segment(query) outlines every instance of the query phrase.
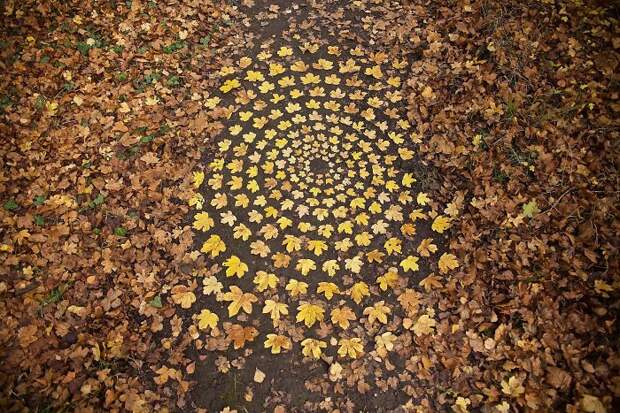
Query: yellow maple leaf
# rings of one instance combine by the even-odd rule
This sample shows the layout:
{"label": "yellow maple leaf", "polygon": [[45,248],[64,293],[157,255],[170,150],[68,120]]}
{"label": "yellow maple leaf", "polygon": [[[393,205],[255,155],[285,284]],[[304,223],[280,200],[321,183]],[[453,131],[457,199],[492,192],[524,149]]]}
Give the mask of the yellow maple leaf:
{"label": "yellow maple leaf", "polygon": [[267,334],[267,338],[264,344],[264,348],[271,348],[271,354],[279,354],[282,349],[289,350],[292,348],[292,344],[291,340],[287,337],[283,335],[276,334],[270,333],[272,334]]}
{"label": "yellow maple leaf", "polygon": [[228,307],[229,318],[235,316],[242,309],[248,314],[252,314],[252,304],[258,300],[257,297],[250,293],[244,293],[239,287],[232,285],[234,286],[230,286],[230,291],[224,294],[223,300],[231,302]]}
{"label": "yellow maple leaf", "polygon": [[186,286],[176,286],[171,290],[172,294],[172,300],[183,308],[188,310],[196,300],[196,296],[193,292],[188,290]]}
{"label": "yellow maple leaf", "polygon": [[273,262],[274,267],[279,268],[286,268],[289,266],[291,258],[289,255],[282,253],[277,253],[272,256],[274,263]]}
{"label": "yellow maple leaf", "polygon": [[434,220],[431,228],[436,232],[440,233],[440,234],[450,227],[450,219],[447,217],[440,215],[438,215]]}
{"label": "yellow maple leaf", "polygon": [[331,312],[331,319],[332,323],[339,325],[341,329],[346,329],[350,326],[350,322],[356,319],[355,313],[347,306],[343,306],[342,308],[334,308]]}
{"label": "yellow maple leaf", "polygon": [[376,303],[371,307],[364,308],[363,314],[368,317],[368,321],[372,324],[376,320],[383,324],[387,324],[388,320],[387,315],[391,313],[390,308],[386,306],[384,300]]}
{"label": "yellow maple leaf", "polygon": [[324,320],[324,309],[318,305],[307,303],[302,303],[298,308],[298,312],[296,318],[296,322],[303,322],[307,327],[311,327],[315,322]]}
{"label": "yellow maple leaf", "polygon": [[359,256],[354,256],[356,257],[345,259],[345,268],[356,274],[359,274],[363,265],[363,262]]}
{"label": "yellow maple leaf", "polygon": [[226,276],[231,277],[236,275],[236,276],[241,279],[248,270],[248,266],[240,260],[240,258],[235,255],[230,256],[223,264],[226,268]]}
{"label": "yellow maple leaf", "polygon": [[246,74],[245,80],[253,82],[259,81],[261,82],[265,80],[263,75],[261,72],[250,70],[248,70]]}
{"label": "yellow maple leaf", "polygon": [[235,350],[236,349],[242,348],[245,344],[246,341],[253,341],[258,334],[258,331],[253,327],[244,327],[238,324],[234,324],[226,329],[229,339],[233,342]]}
{"label": "yellow maple leaf", "polygon": [[416,336],[428,335],[434,333],[434,328],[437,322],[427,314],[425,314],[418,318],[418,319],[415,323],[412,328]]}
{"label": "yellow maple leaf", "polygon": [[194,193],[190,199],[189,198],[188,205],[190,206],[194,206],[199,210],[203,208],[204,202],[204,197],[199,193]]}
{"label": "yellow maple leaf", "polygon": [[285,72],[285,68],[280,64],[276,63],[270,63],[269,66],[269,75],[272,76],[276,76]]}
{"label": "yellow maple leaf", "polygon": [[275,274],[264,272],[266,271],[258,271],[252,282],[257,285],[256,289],[260,292],[262,292],[269,288],[272,289],[276,288],[278,282],[278,278]]}
{"label": "yellow maple leaf", "polygon": [[442,274],[449,272],[450,270],[458,268],[459,264],[457,258],[452,254],[448,253],[444,253],[440,258],[438,264],[439,269]]}
{"label": "yellow maple leaf", "polygon": [[317,293],[319,294],[323,293],[325,297],[327,300],[331,300],[332,297],[333,299],[334,294],[340,294],[340,291],[337,285],[333,283],[329,282],[319,282],[318,288],[317,289]]}
{"label": "yellow maple leaf", "polygon": [[422,192],[418,193],[416,201],[418,204],[423,206],[427,205],[430,200],[430,199],[426,193]]}
{"label": "yellow maple leaf", "polygon": [[364,297],[370,295],[369,287],[364,281],[359,281],[352,286],[350,290],[350,295],[354,302],[358,304],[362,301]]}
{"label": "yellow maple leaf", "polygon": [[384,244],[384,247],[390,256],[394,253],[400,254],[402,250],[402,242],[399,238],[391,237],[393,238],[389,238]]}
{"label": "yellow maple leaf", "polygon": [[214,225],[214,221],[207,212],[200,212],[194,216],[193,228],[197,230],[204,231],[208,231]]}
{"label": "yellow maple leaf", "polygon": [[371,251],[367,253],[366,252],[366,257],[369,263],[373,263],[374,262],[379,263],[383,262],[383,258],[385,254],[380,251],[376,249],[375,249]]}
{"label": "yellow maple leaf", "polygon": [[453,411],[456,413],[467,413],[469,412],[468,408],[471,403],[470,399],[459,396],[456,400],[452,407]]}
{"label": "yellow maple leaf", "polygon": [[584,394],[580,402],[580,406],[585,412],[590,413],[606,413],[607,411],[602,401],[597,397],[592,395]]}
{"label": "yellow maple leaf", "polygon": [[240,87],[241,85],[238,79],[228,79],[220,87],[220,91],[224,92],[222,93],[227,93],[233,89]]}
{"label": "yellow maple leaf", "polygon": [[440,288],[443,286],[438,277],[432,274],[420,281],[419,285],[421,286],[428,292],[436,288]]}
{"label": "yellow maple leaf", "polygon": [[251,250],[251,254],[260,256],[260,257],[264,258],[268,256],[271,251],[267,244],[260,240],[256,240],[258,241],[255,241],[250,244]]}
{"label": "yellow maple leaf", "polygon": [[301,239],[292,235],[285,235],[285,239],[283,240],[282,245],[286,247],[287,252],[291,253],[297,251],[301,250]]}
{"label": "yellow maple leaf", "polygon": [[377,277],[377,283],[379,284],[379,288],[383,291],[385,291],[389,288],[393,288],[397,283],[399,279],[399,276],[396,268],[392,267],[386,273],[381,276]]}
{"label": "yellow maple leaf", "polygon": [[421,256],[425,257],[429,257],[431,253],[433,253],[437,251],[437,246],[431,242],[433,242],[433,238],[427,238],[422,240],[416,250]]}
{"label": "yellow maple leaf", "polygon": [[252,60],[250,57],[246,56],[245,56],[241,58],[240,57],[239,64],[238,62],[240,68],[243,69],[247,67],[252,64]]}
{"label": "yellow maple leaf", "polygon": [[363,345],[360,338],[353,338],[349,339],[345,338],[341,338],[338,343],[339,347],[337,353],[342,357],[348,356],[354,359],[358,357],[359,355],[363,353]]}
{"label": "yellow maple leaf", "polygon": [[234,239],[241,239],[245,241],[249,239],[252,234],[251,230],[246,226],[243,224],[238,224],[233,230],[233,235]]}
{"label": "yellow maple leaf", "polygon": [[308,250],[312,251],[314,254],[318,256],[322,255],[322,253],[328,249],[326,242],[322,240],[311,240],[309,241],[308,242]]}
{"label": "yellow maple leaf", "polygon": [[373,67],[365,69],[365,73],[366,75],[374,77],[376,79],[380,79],[384,76],[383,75],[380,65],[374,65]]}
{"label": "yellow maple leaf", "polygon": [[522,382],[517,376],[511,376],[508,381],[504,380],[501,383],[503,393],[509,395],[513,397],[518,397],[525,392],[525,388],[523,387]]}
{"label": "yellow maple leaf", "polygon": [[310,259],[304,258],[300,259],[299,259],[295,269],[299,271],[302,275],[307,276],[310,271],[316,270],[316,266],[314,261]]}
{"label": "yellow maple leaf", "polygon": [[219,322],[219,317],[214,313],[207,309],[203,309],[197,317],[198,323],[198,328],[202,330],[206,329],[208,326],[212,329],[216,327],[218,320]]}
{"label": "yellow maple leaf", "polygon": [[220,293],[223,287],[223,284],[219,282],[215,276],[209,276],[204,278],[202,282],[203,284],[203,294],[208,295],[215,293],[217,294]]}
{"label": "yellow maple leaf", "polygon": [[400,265],[403,269],[405,271],[418,271],[419,269],[418,260],[419,262],[419,257],[414,257],[410,255],[405,258],[405,259],[401,261]]}
{"label": "yellow maple leaf", "polygon": [[204,172],[200,171],[197,171],[193,173],[193,185],[195,189],[198,189],[203,182],[205,177],[205,176]]}
{"label": "yellow maple leaf", "polygon": [[201,252],[208,254],[213,258],[217,257],[220,253],[225,251],[226,247],[219,235],[215,234],[208,239],[204,242],[202,247]]}
{"label": "yellow maple leaf", "polygon": [[327,347],[327,343],[321,340],[310,338],[306,338],[301,342],[302,348],[302,354],[307,357],[312,357],[316,359],[320,358],[322,351],[322,349]]}
{"label": "yellow maple leaf", "polygon": [[386,353],[394,349],[394,343],[397,338],[394,334],[389,331],[375,337],[376,349],[380,356],[385,357]]}
{"label": "yellow maple leaf", "polygon": [[329,260],[324,262],[322,266],[322,271],[326,272],[330,277],[333,277],[340,268],[339,264],[338,264],[337,260],[333,259],[335,260]]}
{"label": "yellow maple leaf", "polygon": [[263,314],[270,314],[271,319],[275,321],[279,320],[281,315],[288,315],[288,307],[286,304],[277,302],[273,300],[267,299],[264,306],[263,311],[262,309]]}
{"label": "yellow maple leaf", "polygon": [[290,279],[285,288],[289,292],[292,297],[295,297],[307,293],[308,285],[307,283],[293,279]]}
{"label": "yellow maple leaf", "polygon": [[291,56],[293,53],[293,49],[289,47],[283,46],[278,50],[277,54],[278,56],[283,57]]}
{"label": "yellow maple leaf", "polygon": [[423,210],[421,209],[415,209],[409,214],[409,218],[414,222],[418,219],[426,219],[427,217],[427,215],[421,211]]}

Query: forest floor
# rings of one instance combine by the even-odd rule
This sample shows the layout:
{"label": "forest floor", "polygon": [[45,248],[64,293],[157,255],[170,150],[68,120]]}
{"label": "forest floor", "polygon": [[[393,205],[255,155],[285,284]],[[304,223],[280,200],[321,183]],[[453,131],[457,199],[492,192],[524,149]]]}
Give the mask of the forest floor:
{"label": "forest floor", "polygon": [[7,412],[169,411],[200,412],[316,411],[335,412],[611,412],[620,410],[618,180],[620,27],[617,10],[605,2],[525,1],[270,1],[3,1],[0,28],[0,299],[0,407]]}

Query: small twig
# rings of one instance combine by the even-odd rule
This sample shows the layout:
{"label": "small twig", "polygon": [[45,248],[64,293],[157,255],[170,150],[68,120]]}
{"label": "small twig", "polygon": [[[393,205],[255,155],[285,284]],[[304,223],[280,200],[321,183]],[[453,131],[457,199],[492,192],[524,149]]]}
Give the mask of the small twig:
{"label": "small twig", "polygon": [[35,282],[26,287],[15,291],[15,295],[19,296],[29,292],[35,289],[40,285],[38,282]]}
{"label": "small twig", "polygon": [[572,187],[571,187],[563,193],[561,195],[550,207],[545,210],[546,211],[541,212],[542,214],[546,213],[552,209],[554,209],[557,205],[562,199],[562,198],[570,192],[571,192],[576,188]]}

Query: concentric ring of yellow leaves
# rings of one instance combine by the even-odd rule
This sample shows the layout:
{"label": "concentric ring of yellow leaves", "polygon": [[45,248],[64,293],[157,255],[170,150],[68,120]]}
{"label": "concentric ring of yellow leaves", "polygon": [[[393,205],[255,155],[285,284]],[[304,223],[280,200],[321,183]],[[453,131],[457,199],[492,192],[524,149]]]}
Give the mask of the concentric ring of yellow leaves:
{"label": "concentric ring of yellow leaves", "polygon": [[[264,260],[265,268],[252,268],[256,292],[278,291],[279,280],[272,268],[281,269],[289,279],[284,289],[292,299],[301,299],[294,319],[309,328],[327,318],[345,331],[356,316],[349,306],[337,307],[328,312],[323,303],[345,293],[358,305],[369,299],[370,289],[363,276],[365,264],[378,263],[390,269],[375,278],[380,292],[397,285],[401,273],[419,271],[419,257],[432,257],[438,249],[431,238],[421,240],[414,255],[403,256],[403,241],[414,236],[418,222],[428,222],[434,232],[441,233],[450,226],[448,217],[429,215],[427,194],[413,192],[415,177],[398,166],[413,159],[415,151],[406,144],[417,139],[409,123],[401,117],[397,108],[402,99],[398,72],[406,63],[398,61],[389,62],[386,56],[367,54],[356,48],[347,55],[333,46],[328,49],[331,59],[318,58],[309,64],[293,58],[292,48],[282,47],[274,53],[263,51],[256,60],[242,57],[237,67],[224,67],[221,93],[236,93],[235,103],[240,107],[231,116],[218,144],[219,154],[210,164],[208,177],[196,177],[196,187],[202,187],[208,196],[197,195],[189,202],[199,210],[208,205],[213,213],[197,212],[193,227],[208,234],[201,251],[220,262],[226,269],[223,276],[243,278],[251,269],[235,253],[235,249],[249,248],[258,261]],[[218,299],[229,302],[229,317],[243,312],[251,314],[258,297],[231,284],[224,293],[222,281],[209,277],[209,293],[218,293]],[[387,324],[392,309],[381,300],[362,309],[369,322]],[[340,338],[338,354],[355,358],[364,351],[361,338]],[[268,298],[263,309],[278,327],[280,318],[289,314],[288,305]],[[280,334],[269,334],[265,346],[275,354],[291,348],[291,340]],[[303,354],[318,358],[326,344],[320,340],[308,338],[302,341]],[[442,272],[456,268],[458,263],[452,254],[444,254],[438,262]],[[340,281],[345,274],[358,279],[350,288],[344,289]],[[314,171],[312,165],[316,159],[326,163],[328,171]],[[218,96],[207,100],[207,106],[213,108],[222,101]],[[231,234],[236,245],[225,245],[225,234]],[[209,315],[202,325],[213,327],[215,318]],[[311,285],[314,275],[327,280]],[[377,343],[393,343],[383,336]]]}

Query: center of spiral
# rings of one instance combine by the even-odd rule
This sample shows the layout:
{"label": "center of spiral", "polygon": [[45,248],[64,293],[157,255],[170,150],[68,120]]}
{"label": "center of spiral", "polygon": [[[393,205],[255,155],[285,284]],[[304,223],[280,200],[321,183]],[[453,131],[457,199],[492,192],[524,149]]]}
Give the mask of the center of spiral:
{"label": "center of spiral", "polygon": [[317,174],[322,174],[328,172],[329,168],[328,162],[322,159],[315,158],[310,161],[310,171]]}

